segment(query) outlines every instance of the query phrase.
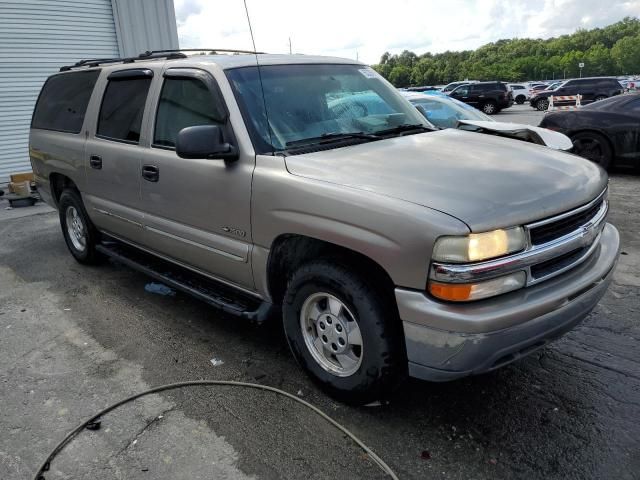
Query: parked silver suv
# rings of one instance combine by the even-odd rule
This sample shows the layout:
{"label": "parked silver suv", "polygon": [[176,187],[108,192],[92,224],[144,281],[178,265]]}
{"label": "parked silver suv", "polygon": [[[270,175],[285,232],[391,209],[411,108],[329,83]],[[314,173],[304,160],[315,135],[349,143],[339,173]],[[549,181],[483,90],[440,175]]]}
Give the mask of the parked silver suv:
{"label": "parked silver suv", "polygon": [[596,304],[610,283],[619,248],[618,231],[607,222],[607,173],[589,161],[537,145],[453,129],[435,130],[394,88],[369,67],[351,60],[293,55],[222,55],[185,57],[181,54],[149,54],[132,59],[84,61],[48,79],[38,99],[31,126],[30,154],[39,189],[45,199],[59,210],[63,235],[71,253],[80,263],[94,263],[105,254],[238,316],[260,321],[281,307],[286,337],[297,360],[325,390],[344,401],[362,403],[386,396],[407,374],[423,379],[441,381],[489,371],[526,355],[575,326]]}

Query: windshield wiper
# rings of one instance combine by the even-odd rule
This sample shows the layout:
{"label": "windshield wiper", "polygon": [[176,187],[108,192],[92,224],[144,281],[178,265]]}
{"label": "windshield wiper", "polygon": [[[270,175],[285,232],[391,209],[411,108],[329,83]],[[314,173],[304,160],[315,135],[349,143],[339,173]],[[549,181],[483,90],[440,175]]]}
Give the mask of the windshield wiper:
{"label": "windshield wiper", "polygon": [[379,136],[382,135],[386,135],[405,132],[406,131],[412,131],[416,130],[427,131],[435,131],[434,129],[426,126],[422,124],[401,124],[394,127],[384,130],[376,131],[375,134]]}
{"label": "windshield wiper", "polygon": [[376,140],[380,137],[376,134],[369,134],[362,132],[332,132],[328,133],[325,133],[320,136],[285,142],[287,147],[321,143],[325,141],[349,139],[359,139]]}

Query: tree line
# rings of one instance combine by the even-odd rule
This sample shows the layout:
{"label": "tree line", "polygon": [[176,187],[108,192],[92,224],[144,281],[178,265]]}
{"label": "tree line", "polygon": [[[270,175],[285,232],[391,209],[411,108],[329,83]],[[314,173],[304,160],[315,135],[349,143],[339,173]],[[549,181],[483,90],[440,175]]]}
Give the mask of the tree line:
{"label": "tree line", "polygon": [[396,55],[385,52],[373,68],[397,87],[445,84],[463,79],[516,81],[573,78],[579,76],[579,64],[583,62],[582,76],[640,74],[640,19],[628,17],[607,27],[588,30],[580,29],[573,34],[547,39],[506,39],[486,44],[474,50],[417,55],[413,52],[406,50]]}

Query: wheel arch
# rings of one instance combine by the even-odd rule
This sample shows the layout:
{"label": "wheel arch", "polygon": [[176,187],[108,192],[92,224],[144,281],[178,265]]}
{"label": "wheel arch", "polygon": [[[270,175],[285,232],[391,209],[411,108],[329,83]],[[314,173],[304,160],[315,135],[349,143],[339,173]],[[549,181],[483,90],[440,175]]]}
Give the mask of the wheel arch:
{"label": "wheel arch", "polygon": [[71,178],[66,175],[54,172],[49,175],[49,181],[51,192],[52,197],[55,203],[56,207],[59,206],[59,202],[60,196],[64,190],[70,188],[76,190],[80,195],[80,191],[75,182]]}
{"label": "wheel arch", "polygon": [[569,138],[573,141],[573,136],[583,133],[595,133],[604,138],[608,145],[611,149],[612,153],[612,162],[617,156],[617,151],[614,144],[605,132],[599,130],[595,128],[578,128],[580,129],[573,130],[568,133]]}
{"label": "wheel arch", "polygon": [[394,291],[395,285],[390,275],[378,262],[363,254],[346,247],[327,241],[299,234],[285,233],[275,238],[270,248],[267,263],[267,288],[273,303],[281,304],[289,281],[295,270],[308,261],[320,258],[336,258],[339,262],[358,269],[371,279],[395,302]]}

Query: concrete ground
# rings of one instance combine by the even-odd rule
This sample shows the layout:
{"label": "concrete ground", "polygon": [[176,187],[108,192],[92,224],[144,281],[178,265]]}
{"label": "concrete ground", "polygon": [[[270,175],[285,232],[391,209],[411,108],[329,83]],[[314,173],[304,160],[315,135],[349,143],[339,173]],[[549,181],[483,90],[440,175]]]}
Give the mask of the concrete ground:
{"label": "concrete ground", "polygon": [[[150,278],[109,262],[99,267],[82,267],[71,258],[61,236],[56,213],[43,207],[19,218],[0,201],[0,479],[29,479],[52,447],[74,426],[114,401],[156,385],[203,378],[250,381],[279,387],[316,405],[357,434],[404,479],[482,479],[505,478],[550,479],[640,479],[640,289],[640,177],[615,174],[611,181],[611,221],[621,230],[623,250],[611,288],[594,312],[576,329],[553,344],[515,364],[486,375],[445,384],[408,381],[389,406],[354,408],[336,403],[317,390],[294,363],[277,322],[258,327],[224,315],[187,296],[164,297],[144,292]],[[105,416],[100,431],[82,433],[55,461],[45,478],[139,479],[350,478],[386,478],[349,440],[309,411],[271,393],[218,387],[198,388],[149,397]]]}
{"label": "concrete ground", "polygon": [[534,109],[527,103],[520,105],[514,104],[513,106],[502,111],[493,117],[496,121],[503,122],[521,123],[534,126],[538,126],[545,113]]}

